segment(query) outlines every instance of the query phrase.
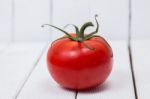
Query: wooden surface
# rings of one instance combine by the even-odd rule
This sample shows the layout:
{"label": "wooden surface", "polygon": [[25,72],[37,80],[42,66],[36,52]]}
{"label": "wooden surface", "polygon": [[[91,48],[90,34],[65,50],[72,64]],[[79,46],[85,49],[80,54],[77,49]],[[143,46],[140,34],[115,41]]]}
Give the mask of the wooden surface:
{"label": "wooden surface", "polygon": [[150,37],[150,27],[149,29],[150,23],[150,18],[149,20],[150,16],[150,10],[149,12],[150,6],[150,0],[131,0],[132,2],[132,20],[131,18],[132,24],[132,38],[135,39],[149,39]]}
{"label": "wooden surface", "polygon": [[16,41],[45,41],[50,39],[50,32],[49,28],[44,28],[44,29],[40,26],[43,24],[52,22],[50,21],[51,17],[50,15],[51,11],[51,4],[50,0],[14,0],[14,10],[15,8],[14,17],[14,35],[13,39]]}
{"label": "wooden surface", "polygon": [[150,49],[150,40],[135,40],[133,41],[132,42],[132,51],[133,63],[134,67],[135,79],[137,87],[137,91],[139,99],[150,99],[150,76],[149,78],[150,72],[150,51],[149,53]]}
{"label": "wooden surface", "polygon": [[12,4],[11,0],[0,0],[0,41],[7,41],[11,39],[12,31]]}
{"label": "wooden surface", "polygon": [[[150,38],[150,27],[149,29],[150,23],[150,19],[149,21],[150,13],[149,11],[150,7],[150,1],[148,0],[93,0],[43,0],[0,0],[0,41],[7,41],[11,40],[18,41],[46,41],[50,39],[52,35],[53,37],[54,38],[59,37],[63,34],[58,31],[53,30],[53,31],[54,32],[50,31],[50,27],[42,29],[41,26],[42,24],[47,23],[55,25],[59,27],[63,28],[64,25],[71,23],[80,26],[86,21],[90,21],[94,22],[94,14],[98,14],[99,16],[100,29],[99,33],[107,39],[116,40],[127,40],[129,35],[132,35],[132,38],[137,39],[141,39]],[[131,27],[131,30],[132,34],[129,34],[129,30]],[[94,29],[89,29],[85,31],[90,31]],[[72,31],[71,32],[69,28],[68,30],[72,33],[73,29],[71,29]],[[130,25],[128,24],[131,23]]]}
{"label": "wooden surface", "polygon": [[110,99],[135,99],[134,95],[134,91],[132,82],[132,78],[131,74],[129,58],[128,52],[127,43],[123,41],[119,41],[121,42],[112,42],[110,43],[112,46],[114,53],[114,61],[113,70],[110,76],[106,82],[100,87],[93,89],[87,92],[79,92],[77,98],[78,99]]}
{"label": "wooden surface", "polygon": [[[58,31],[53,30],[53,32],[51,31],[49,27],[43,29],[42,30],[41,25],[47,23],[55,25],[61,28],[67,24],[75,24],[80,27],[83,24],[88,21],[92,21],[95,25],[94,15],[97,14],[99,15],[100,31],[99,33],[107,39],[116,40],[126,40],[128,36],[128,12],[129,14],[128,7],[128,0],[121,0],[123,1],[117,0],[95,0],[93,3],[93,0],[0,0],[0,41],[10,41],[8,40],[17,41],[34,41],[32,42],[39,41],[48,41],[53,35],[53,38],[59,37],[63,34]],[[96,28],[92,28],[85,30],[88,32],[92,31]],[[69,30],[69,32],[73,32],[75,30],[70,28],[65,30]]]}
{"label": "wooden surface", "polygon": [[[5,47],[0,54],[0,89],[0,99],[14,99],[16,96],[20,91],[29,75],[33,68],[40,55],[45,44],[41,43],[37,44],[32,44],[20,43],[17,43],[13,44],[9,44],[9,46]],[[4,46],[3,44],[2,46]]]}
{"label": "wooden surface", "polygon": [[[100,29],[99,34],[108,39],[113,39],[117,40],[124,39],[124,40],[128,38],[128,12],[129,14],[128,5],[128,0],[94,0],[94,3],[93,0],[53,0],[52,19],[53,19],[52,22],[53,24],[62,28],[67,24],[74,24],[78,26],[81,26],[84,22],[91,21],[95,24],[94,15],[96,14],[100,15],[99,16],[98,20],[100,24]],[[58,31],[57,32],[54,30],[53,34],[55,32],[58,34],[54,34],[54,38],[59,37],[63,34],[62,33]],[[89,29],[88,32],[93,30],[94,29]],[[61,14],[60,12],[61,10]],[[69,28],[68,30],[70,30]]]}
{"label": "wooden surface", "polygon": [[132,41],[131,46],[131,53],[134,71],[132,72],[135,74],[136,88],[134,88],[132,75],[131,68],[131,61],[129,55],[128,45],[126,41],[122,40],[118,41],[109,41],[109,42],[113,49],[114,55],[114,61],[113,70],[111,74],[104,84],[94,89],[91,89],[87,91],[81,91],[77,92],[64,89],[59,86],[51,77],[48,72],[46,62],[46,57],[47,49],[48,45],[44,43],[11,43],[9,44],[1,43],[0,46],[0,99],[76,99],[101,99],[99,98],[106,99],[136,99],[135,94],[135,89],[137,89],[137,94],[140,99],[149,99],[149,86],[150,80],[147,76],[150,74],[149,69],[149,59],[150,55],[149,54],[150,46],[148,45],[150,41]]}
{"label": "wooden surface", "polygon": [[[7,41],[11,40],[18,41],[45,41],[49,40],[52,35],[54,38],[58,37],[63,34],[59,32],[55,33],[55,29],[54,32],[50,31],[50,28],[46,28],[42,29],[41,25],[45,23],[49,23],[60,27],[63,28],[64,25],[71,23],[80,26],[84,23],[82,22],[90,21],[94,22],[94,17],[93,19],[94,14],[98,14],[99,16],[100,29],[99,33],[107,39],[116,40],[124,40],[128,39],[129,34],[130,35],[135,39],[141,39],[150,38],[150,27],[149,29],[150,23],[150,19],[149,21],[150,13],[150,1],[148,0],[93,0],[39,0],[0,0],[0,41]],[[130,28],[131,28],[131,33],[133,34],[128,33]],[[89,29],[86,31],[90,31],[93,29]],[[71,33],[73,30],[72,28],[72,31],[68,29]],[[128,24],[131,23],[130,25]]]}
{"label": "wooden surface", "polygon": [[17,99],[74,99],[75,95],[75,92],[67,90],[64,89],[57,85],[53,80],[49,74],[47,69],[46,60],[46,51],[43,56],[41,58],[35,69],[32,74],[29,78],[27,82],[19,95]]}

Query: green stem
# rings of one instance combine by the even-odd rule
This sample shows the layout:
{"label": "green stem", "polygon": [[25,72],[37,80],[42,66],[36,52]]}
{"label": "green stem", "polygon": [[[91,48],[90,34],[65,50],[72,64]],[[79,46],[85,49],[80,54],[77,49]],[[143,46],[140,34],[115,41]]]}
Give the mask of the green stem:
{"label": "green stem", "polygon": [[86,40],[90,38],[99,31],[99,24],[97,20],[98,15],[96,13],[95,18],[96,24],[97,26],[95,31],[91,33],[90,33],[83,39]]}
{"label": "green stem", "polygon": [[81,43],[84,39],[84,33],[86,28],[92,26],[94,26],[92,22],[86,22],[81,28],[79,34],[80,32],[79,37],[81,41]]}
{"label": "green stem", "polygon": [[70,25],[71,25],[75,28],[76,32],[76,37],[74,37],[67,32],[55,26],[49,24],[45,24],[41,26],[44,27],[46,25],[47,25],[59,30],[67,35],[70,40],[81,42],[85,42],[84,41],[89,39],[95,36],[94,34],[96,34],[98,32],[99,28],[99,24],[97,20],[98,15],[95,15],[95,19],[96,23],[97,27],[96,25],[96,30],[94,32],[90,33],[89,34],[85,36],[84,33],[85,33],[85,29],[89,27],[93,27],[94,26],[92,22],[87,22],[84,24],[83,25],[80,29],[80,32],[77,26],[73,24],[69,24],[64,27],[65,28],[69,26]]}
{"label": "green stem", "polygon": [[68,37],[69,39],[70,37],[70,39],[75,41],[76,39],[72,37],[69,33],[55,26],[49,24],[46,24],[42,25],[42,27],[47,26],[45,25],[50,26],[59,30],[66,34]]}
{"label": "green stem", "polygon": [[68,24],[65,26],[63,27],[65,28],[71,25],[72,26],[74,27],[76,32],[77,38],[78,38],[80,33],[78,27],[76,25],[72,24]]}

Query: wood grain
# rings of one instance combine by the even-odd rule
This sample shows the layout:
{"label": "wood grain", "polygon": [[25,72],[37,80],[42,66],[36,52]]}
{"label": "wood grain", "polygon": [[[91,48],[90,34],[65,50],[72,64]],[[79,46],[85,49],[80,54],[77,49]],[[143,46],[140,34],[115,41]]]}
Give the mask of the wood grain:
{"label": "wood grain", "polygon": [[150,89],[150,76],[149,78],[150,72],[149,73],[150,65],[150,61],[149,63],[150,56],[150,52],[149,54],[150,48],[150,40],[132,40],[132,45],[131,43],[132,47],[131,45],[132,50],[133,64],[135,76],[135,78],[137,89],[138,98],[141,99],[149,99],[150,97],[150,93],[149,95]]}
{"label": "wood grain", "polygon": [[39,44],[25,43],[14,43],[7,47],[7,49],[3,51],[0,55],[0,89],[0,99],[14,99],[18,93],[18,92],[22,86],[22,85],[25,81],[26,78],[30,72],[34,65],[34,64],[36,61],[44,46],[44,44],[43,43]]}
{"label": "wood grain", "polygon": [[61,86],[57,85],[55,81],[53,80],[48,72],[46,62],[46,56],[47,50],[39,62],[37,66],[30,77],[29,78],[27,82],[19,95],[17,99],[75,99],[75,93],[74,91],[70,91],[60,87]]}

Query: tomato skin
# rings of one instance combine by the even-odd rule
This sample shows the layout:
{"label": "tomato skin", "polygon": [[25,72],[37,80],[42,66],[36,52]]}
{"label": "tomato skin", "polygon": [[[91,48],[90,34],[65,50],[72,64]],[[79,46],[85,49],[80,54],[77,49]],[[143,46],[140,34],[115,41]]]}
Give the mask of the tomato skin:
{"label": "tomato skin", "polygon": [[103,38],[99,37],[94,37],[92,38],[81,43],[82,42],[73,41],[67,38],[64,38],[54,41],[48,51],[47,55],[47,59],[48,69],[53,78],[57,83],[66,88],[78,90],[89,89],[87,88],[95,87],[101,84],[106,80],[110,73],[112,69],[113,59],[113,55],[111,47],[108,44]]}

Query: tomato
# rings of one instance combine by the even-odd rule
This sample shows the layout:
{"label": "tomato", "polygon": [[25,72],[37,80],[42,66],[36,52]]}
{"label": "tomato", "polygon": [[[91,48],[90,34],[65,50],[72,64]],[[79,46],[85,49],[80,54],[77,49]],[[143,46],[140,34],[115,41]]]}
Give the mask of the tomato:
{"label": "tomato", "polygon": [[[96,19],[97,24],[97,28],[95,32],[93,32],[92,36],[91,33],[86,35],[85,36],[84,31],[86,27],[94,25],[89,22],[83,25],[80,31],[78,29],[75,25],[73,25],[76,29],[77,34],[71,34],[67,33],[67,36],[61,38],[56,40],[53,42],[48,50],[47,57],[48,70],[55,81],[60,85],[66,88],[78,90],[88,89],[100,85],[106,80],[110,73],[112,69],[113,59],[113,54],[112,50],[110,46],[105,39],[100,36],[95,35],[96,32],[97,34],[98,28],[98,23]],[[58,29],[57,27],[50,25],[51,26]],[[60,29],[59,29],[60,31],[64,32],[66,32]]]}

